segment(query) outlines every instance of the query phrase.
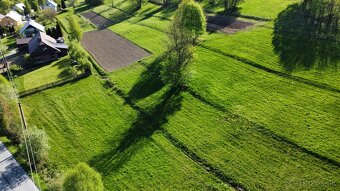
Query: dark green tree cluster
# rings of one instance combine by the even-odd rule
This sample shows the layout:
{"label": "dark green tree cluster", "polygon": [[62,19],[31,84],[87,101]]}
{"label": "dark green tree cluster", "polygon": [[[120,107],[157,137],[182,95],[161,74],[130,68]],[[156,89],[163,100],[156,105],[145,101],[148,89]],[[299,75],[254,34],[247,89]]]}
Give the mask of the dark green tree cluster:
{"label": "dark green tree cluster", "polygon": [[186,81],[188,77],[187,67],[193,57],[194,46],[199,36],[204,34],[206,30],[206,22],[204,14],[202,9],[200,5],[192,0],[183,0],[175,14],[173,21],[172,21],[169,33],[169,39],[170,41],[165,66],[163,72],[163,79],[172,86],[181,87],[185,86]]}
{"label": "dark green tree cluster", "polygon": [[71,58],[74,62],[75,64],[68,69],[70,75],[74,76],[75,78],[78,74],[78,71],[80,71],[84,73],[91,73],[92,65],[92,64],[89,60],[89,56],[85,50],[82,47],[79,42],[75,41],[71,41],[69,45],[69,54]]}
{"label": "dark green tree cluster", "polygon": [[58,38],[63,36],[62,33],[61,28],[59,23],[58,21],[55,27],[51,27],[46,29],[46,34],[47,34],[55,39],[59,39]]}

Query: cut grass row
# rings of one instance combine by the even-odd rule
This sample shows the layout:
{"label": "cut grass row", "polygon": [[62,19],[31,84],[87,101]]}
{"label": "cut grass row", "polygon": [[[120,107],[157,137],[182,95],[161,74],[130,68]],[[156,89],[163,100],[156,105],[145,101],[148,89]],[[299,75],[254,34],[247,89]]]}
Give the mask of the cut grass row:
{"label": "cut grass row", "polygon": [[[126,140],[125,135],[139,123],[137,113],[124,103],[124,101],[103,87],[102,83],[96,77],[92,76],[73,84],[55,88],[24,98],[23,103],[29,126],[36,126],[45,130],[49,136],[49,141],[51,148],[49,165],[54,166],[63,171],[81,161],[89,163],[102,174],[106,190],[127,189],[170,189],[174,190],[203,189],[211,189],[224,190],[229,188],[217,179],[206,172],[173,146],[160,133],[142,137],[132,144],[122,145]],[[151,125],[146,123],[145,126]]]}

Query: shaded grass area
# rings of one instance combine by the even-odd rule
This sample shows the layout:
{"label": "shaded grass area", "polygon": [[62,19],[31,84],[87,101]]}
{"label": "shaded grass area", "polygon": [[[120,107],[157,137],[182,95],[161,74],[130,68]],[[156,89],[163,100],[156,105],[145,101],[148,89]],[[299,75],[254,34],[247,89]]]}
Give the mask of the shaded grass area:
{"label": "shaded grass area", "polygon": [[[340,80],[340,73],[332,67],[319,70],[316,66],[311,68],[307,70],[300,68],[293,71],[286,71],[285,67],[281,65],[281,60],[279,55],[275,53],[273,44],[272,40],[273,36],[272,35],[274,31],[271,27],[272,23],[265,25],[268,27],[260,27],[254,28],[250,30],[238,33],[234,35],[226,35],[215,33],[208,36],[206,41],[201,45],[212,50],[216,50],[218,52],[229,54],[245,59],[268,68],[274,70],[289,74],[295,76],[304,78],[321,84],[325,84],[335,88],[340,89],[340,83],[337,82]],[[301,55],[304,54],[300,51],[296,50],[296,54],[300,54],[300,56],[309,56],[307,55]],[[288,49],[290,47],[285,47]],[[340,61],[337,62],[340,64]]]}
{"label": "shaded grass area", "polygon": [[15,84],[16,83],[18,91],[21,92],[27,90],[28,90],[42,86],[51,83],[64,79],[71,77],[67,72],[67,68],[70,66],[71,62],[69,56],[66,56],[57,61],[28,73],[18,77],[14,79]]}
{"label": "shaded grass area", "polygon": [[[81,161],[87,162],[102,174],[105,186],[108,190],[121,189],[178,189],[185,190],[194,188],[199,189],[203,188],[210,189],[224,190],[228,188],[218,180],[210,175],[174,147],[160,134],[144,134],[140,131],[148,130],[152,124],[142,120],[132,108],[124,104],[123,100],[114,94],[101,83],[98,78],[91,76],[74,84],[70,84],[49,90],[24,98],[23,102],[29,125],[34,125],[45,130],[49,136],[51,149],[49,156],[50,160],[49,165],[64,170]],[[157,128],[151,131],[156,132]]]}

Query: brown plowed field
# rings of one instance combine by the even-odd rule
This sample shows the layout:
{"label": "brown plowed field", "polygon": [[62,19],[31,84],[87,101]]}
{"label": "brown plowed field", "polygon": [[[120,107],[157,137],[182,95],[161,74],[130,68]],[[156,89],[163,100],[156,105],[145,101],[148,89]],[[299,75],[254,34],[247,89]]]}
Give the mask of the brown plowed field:
{"label": "brown plowed field", "polygon": [[90,20],[90,22],[91,22],[95,25],[96,25],[98,29],[104,29],[114,24],[113,23],[113,22],[95,13],[91,11],[83,13],[81,15],[86,18]]}
{"label": "brown plowed field", "polygon": [[108,29],[103,30],[93,31],[85,33],[82,42],[82,44],[85,48],[104,69],[109,72],[126,66],[134,63],[150,55],[150,53],[145,50],[134,44],[130,41],[114,33]]}
{"label": "brown plowed field", "polygon": [[213,15],[208,15],[207,18],[207,26],[209,29],[216,30],[223,32],[228,34],[237,32],[238,31],[243,30],[253,25],[254,23],[243,21],[237,20],[236,18],[232,17],[228,17]]}

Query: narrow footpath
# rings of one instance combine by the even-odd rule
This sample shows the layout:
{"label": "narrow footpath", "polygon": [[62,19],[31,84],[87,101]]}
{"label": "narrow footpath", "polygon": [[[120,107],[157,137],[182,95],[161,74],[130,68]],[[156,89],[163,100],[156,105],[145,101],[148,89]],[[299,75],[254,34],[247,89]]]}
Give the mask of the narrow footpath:
{"label": "narrow footpath", "polygon": [[4,144],[0,141],[0,191],[39,191],[39,190],[24,170],[18,163],[13,156],[7,149]]}

